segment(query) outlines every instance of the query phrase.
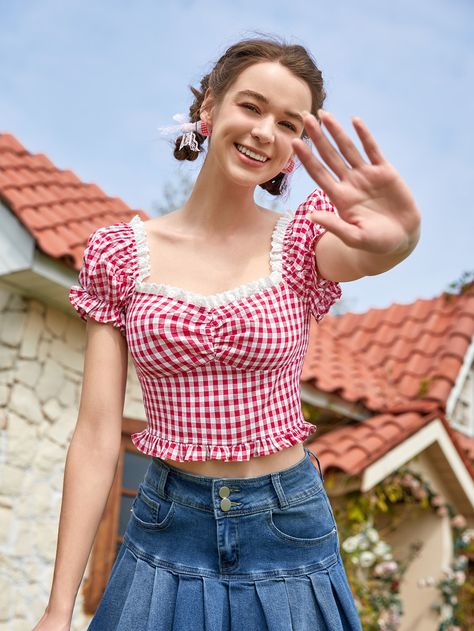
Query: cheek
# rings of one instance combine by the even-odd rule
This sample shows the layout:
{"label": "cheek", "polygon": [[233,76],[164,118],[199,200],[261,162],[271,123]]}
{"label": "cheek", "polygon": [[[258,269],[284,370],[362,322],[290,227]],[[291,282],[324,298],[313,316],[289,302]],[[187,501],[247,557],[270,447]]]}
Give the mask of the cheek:
{"label": "cheek", "polygon": [[282,164],[282,169],[293,156],[294,160],[295,154],[293,148],[291,144],[291,139],[286,138],[281,142],[280,152]]}

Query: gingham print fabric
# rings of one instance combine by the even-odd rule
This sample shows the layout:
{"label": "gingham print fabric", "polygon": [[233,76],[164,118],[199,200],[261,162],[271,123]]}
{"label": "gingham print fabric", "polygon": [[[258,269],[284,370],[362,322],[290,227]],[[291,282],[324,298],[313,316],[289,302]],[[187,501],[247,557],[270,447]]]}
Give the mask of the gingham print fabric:
{"label": "gingham print fabric", "polygon": [[82,265],[78,278],[78,283],[70,288],[69,299],[83,320],[87,320],[87,316],[99,322],[106,323],[112,323],[121,330],[122,334],[126,335],[126,312],[128,303],[135,289],[135,279],[138,274],[138,261],[130,235],[130,229],[124,228],[124,224],[115,224],[98,229],[89,236],[84,252]]}
{"label": "gingham print fabric", "polygon": [[251,456],[267,455],[303,441],[317,428],[303,419],[300,400],[300,376],[308,342],[310,315],[320,320],[341,293],[339,283],[318,278],[313,247],[325,230],[304,217],[310,209],[336,211],[325,194],[317,189],[293,212],[287,212],[278,219],[272,234],[269,275],[227,291],[206,296],[169,285],[145,281],[150,275],[150,258],[145,227],[138,214],[128,223],[121,222],[95,231],[88,239],[78,283],[70,288],[69,299],[84,320],[90,317],[101,322],[112,322],[125,336],[141,387],[148,424],[145,430],[132,434],[132,441],[139,450],[148,455],[179,461],[196,460],[249,460]]}

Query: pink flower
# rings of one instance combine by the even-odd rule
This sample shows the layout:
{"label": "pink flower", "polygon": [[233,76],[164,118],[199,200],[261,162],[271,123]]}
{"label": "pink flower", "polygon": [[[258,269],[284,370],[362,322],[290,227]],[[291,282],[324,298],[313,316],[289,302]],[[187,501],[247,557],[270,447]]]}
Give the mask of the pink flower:
{"label": "pink flower", "polygon": [[465,528],[467,523],[466,520],[463,515],[459,514],[457,515],[451,519],[451,524],[454,528],[458,528],[460,529]]}
{"label": "pink flower", "polygon": [[466,574],[462,571],[456,571],[454,576],[455,576],[456,583],[459,585],[463,585],[466,579]]}
{"label": "pink flower", "polygon": [[446,506],[440,506],[437,511],[437,514],[442,517],[442,516],[446,516],[448,514],[448,510]]}
{"label": "pink flower", "polygon": [[441,506],[444,502],[443,498],[439,495],[435,495],[432,499],[431,502],[432,506],[437,507],[437,506]]}
{"label": "pink flower", "polygon": [[425,489],[423,488],[419,488],[415,493],[415,497],[416,495],[417,499],[423,499],[427,497],[427,493]]}
{"label": "pink flower", "polygon": [[398,564],[394,561],[386,561],[377,564],[374,568],[374,574],[377,576],[384,576],[392,574],[398,569]]}

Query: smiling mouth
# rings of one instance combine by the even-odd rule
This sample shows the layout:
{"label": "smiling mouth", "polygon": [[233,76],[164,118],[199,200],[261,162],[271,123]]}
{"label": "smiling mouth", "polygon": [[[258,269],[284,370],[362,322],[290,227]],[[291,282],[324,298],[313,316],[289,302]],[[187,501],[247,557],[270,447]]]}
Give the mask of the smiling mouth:
{"label": "smiling mouth", "polygon": [[269,158],[261,154],[255,152],[248,149],[242,145],[235,143],[234,144],[234,145],[239,152],[253,160],[263,163],[269,160]]}

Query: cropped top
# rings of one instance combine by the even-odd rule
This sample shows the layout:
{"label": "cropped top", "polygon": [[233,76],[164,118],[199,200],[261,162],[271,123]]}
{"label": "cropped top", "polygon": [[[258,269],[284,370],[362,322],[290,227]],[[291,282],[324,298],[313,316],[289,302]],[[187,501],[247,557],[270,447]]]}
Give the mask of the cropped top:
{"label": "cropped top", "polygon": [[326,231],[321,225],[312,223],[305,215],[310,209],[336,211],[324,192],[316,190],[294,211],[287,211],[277,220],[271,239],[270,274],[221,293],[202,295],[166,284],[143,282],[150,274],[150,257],[144,222],[137,213],[129,222],[120,222],[98,229],[89,236],[83,256],[78,282],[70,288],[69,299],[83,320],[92,319],[117,326],[125,337],[141,388],[147,423],[146,429],[130,436],[137,449],[147,455],[179,461],[226,460],[239,461],[270,454],[303,441],[317,428],[303,418],[300,397],[300,377],[308,342],[311,315],[319,321],[341,294],[340,283],[318,277],[314,253],[315,241]]}

